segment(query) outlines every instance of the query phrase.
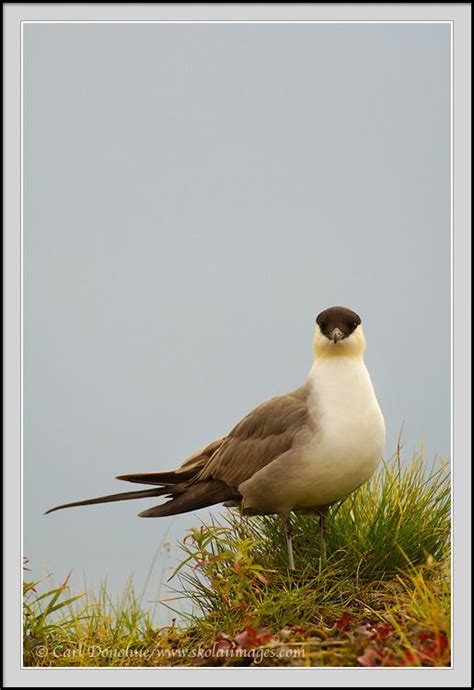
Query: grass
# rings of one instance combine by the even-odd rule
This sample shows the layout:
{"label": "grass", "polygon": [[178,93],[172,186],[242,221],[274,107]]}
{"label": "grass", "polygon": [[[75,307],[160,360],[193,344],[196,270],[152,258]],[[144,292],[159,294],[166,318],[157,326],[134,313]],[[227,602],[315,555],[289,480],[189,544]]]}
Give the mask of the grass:
{"label": "grass", "polygon": [[161,604],[174,610],[181,599],[192,606],[190,613],[175,612],[182,624],[158,629],[129,584],[120,601],[113,603],[104,586],[97,597],[69,595],[68,578],[60,587],[38,595],[42,582],[25,583],[24,666],[296,665],[319,666],[445,666],[450,664],[450,477],[442,462],[427,469],[422,452],[406,465],[401,465],[400,448],[369,482],[331,512],[328,522],[328,561],[320,562],[318,519],[314,516],[294,515],[294,545],[296,572],[288,571],[284,536],[279,519],[273,516],[244,519],[234,510],[188,531],[180,546],[183,556],[174,573],[171,596]]}

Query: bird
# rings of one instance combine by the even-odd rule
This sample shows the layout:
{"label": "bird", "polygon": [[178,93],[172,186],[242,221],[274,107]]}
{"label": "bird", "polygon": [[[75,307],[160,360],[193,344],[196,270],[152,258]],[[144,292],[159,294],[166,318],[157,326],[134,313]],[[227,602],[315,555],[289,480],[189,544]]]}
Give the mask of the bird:
{"label": "bird", "polygon": [[167,501],[139,513],[140,518],[164,517],[193,511],[217,504],[239,509],[243,516],[276,514],[281,518],[285,536],[289,570],[295,570],[292,536],[292,514],[297,512],[319,514],[320,558],[327,560],[326,517],[331,506],[344,500],[371,477],[382,458],[385,442],[385,423],[364,358],[366,342],[361,319],[354,310],[341,306],[332,306],[320,312],[316,318],[312,343],[314,359],[305,383],[288,393],[273,397],[251,411],[225,435],[213,441],[189,457],[175,470],[118,475],[117,479],[154,487],[61,504],[45,512],[50,513],[64,508],[152,497],[164,497]]}

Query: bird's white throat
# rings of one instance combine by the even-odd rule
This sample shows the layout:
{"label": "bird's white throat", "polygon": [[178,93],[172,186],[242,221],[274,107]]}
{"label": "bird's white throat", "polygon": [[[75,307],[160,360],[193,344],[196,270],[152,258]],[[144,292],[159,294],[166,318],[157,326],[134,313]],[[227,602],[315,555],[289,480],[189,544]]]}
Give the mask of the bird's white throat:
{"label": "bird's white throat", "polygon": [[349,336],[337,342],[334,342],[323,334],[318,326],[315,329],[313,341],[313,349],[316,360],[326,358],[337,359],[341,357],[349,357],[358,359],[362,358],[366,347],[366,341],[361,323]]}

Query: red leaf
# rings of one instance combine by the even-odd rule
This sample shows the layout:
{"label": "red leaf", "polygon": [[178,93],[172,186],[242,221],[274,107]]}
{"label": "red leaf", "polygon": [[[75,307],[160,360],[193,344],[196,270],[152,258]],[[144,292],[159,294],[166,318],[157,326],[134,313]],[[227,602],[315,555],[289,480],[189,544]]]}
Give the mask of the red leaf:
{"label": "red leaf", "polygon": [[246,630],[238,634],[234,638],[238,648],[243,649],[249,649],[255,646],[253,636],[248,634],[249,628],[246,629]]}
{"label": "red leaf", "polygon": [[235,641],[238,647],[242,649],[248,649],[266,644],[273,636],[270,630],[266,629],[262,629],[256,630],[251,627],[247,627],[245,631],[235,636]]}
{"label": "red leaf", "polygon": [[214,648],[218,650],[231,648],[233,645],[232,639],[226,634],[221,632],[215,637],[215,641]]}
{"label": "red leaf", "polygon": [[270,641],[273,637],[273,635],[271,631],[267,629],[262,629],[258,631],[258,632],[256,640],[258,643],[258,645],[263,645]]}
{"label": "red leaf", "polygon": [[365,667],[370,667],[379,666],[381,658],[380,653],[373,649],[369,648],[365,652],[363,656],[359,656],[357,659],[359,664]]}
{"label": "red leaf", "polygon": [[418,665],[419,663],[419,658],[416,652],[412,650],[408,649],[404,651],[404,655],[405,659],[401,662],[401,665],[405,666],[406,665]]}
{"label": "red leaf", "polygon": [[449,645],[447,637],[444,632],[436,631],[436,635],[435,640],[425,647],[425,651],[432,657],[438,657],[443,656],[447,649]]}
{"label": "red leaf", "polygon": [[263,584],[266,585],[270,584],[269,583],[268,579],[261,575],[257,575],[257,579]]}
{"label": "red leaf", "polygon": [[400,663],[401,666],[405,666],[410,665],[415,666],[419,666],[423,660],[430,661],[432,660],[428,655],[423,652],[419,650],[406,649],[402,651],[404,652],[405,660]]}
{"label": "red leaf", "polygon": [[423,631],[418,634],[417,639],[421,642],[425,642],[428,640],[432,641],[433,637],[433,633],[430,631]]}
{"label": "red leaf", "polygon": [[354,616],[346,612],[343,615],[335,624],[335,627],[340,630],[345,630],[348,625],[354,618]]}
{"label": "red leaf", "polygon": [[380,640],[384,640],[388,637],[392,635],[394,631],[391,625],[382,623],[377,625],[374,629],[374,637]]}
{"label": "red leaf", "polygon": [[246,628],[246,632],[249,638],[252,639],[256,639],[257,635],[257,631],[252,627],[250,626]]}
{"label": "red leaf", "polygon": [[200,568],[213,562],[214,562],[220,558],[219,556],[215,556],[211,558],[207,558],[204,560],[199,562],[195,565],[193,569],[195,569]]}

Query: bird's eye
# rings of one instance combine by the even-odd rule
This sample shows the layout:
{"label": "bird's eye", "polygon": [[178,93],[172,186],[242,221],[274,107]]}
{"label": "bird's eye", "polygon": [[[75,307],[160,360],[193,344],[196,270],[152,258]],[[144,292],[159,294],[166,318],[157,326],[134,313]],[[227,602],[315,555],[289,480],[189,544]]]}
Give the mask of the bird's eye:
{"label": "bird's eye", "polygon": [[358,325],[358,322],[353,322],[353,324],[352,324],[355,329]]}

